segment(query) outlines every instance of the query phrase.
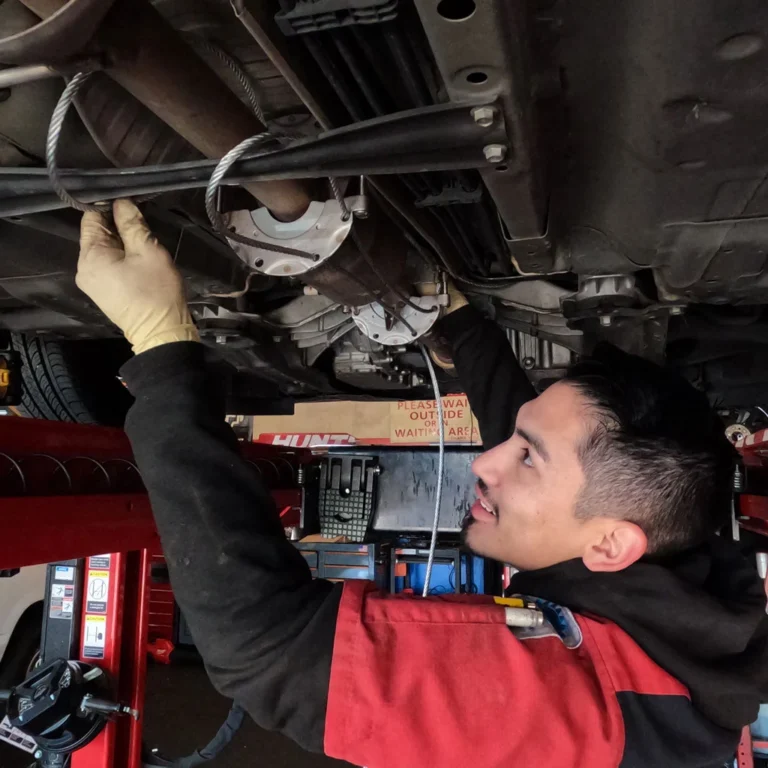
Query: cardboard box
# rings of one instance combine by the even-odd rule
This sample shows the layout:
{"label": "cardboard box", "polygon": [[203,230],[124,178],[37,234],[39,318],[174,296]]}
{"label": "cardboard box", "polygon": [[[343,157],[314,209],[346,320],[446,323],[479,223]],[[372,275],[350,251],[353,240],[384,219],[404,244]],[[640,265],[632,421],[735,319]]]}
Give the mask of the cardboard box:
{"label": "cardboard box", "polygon": [[[414,401],[340,401],[297,404],[293,416],[253,416],[253,442],[302,448],[341,445],[432,445],[438,442],[437,409],[435,400],[418,400]],[[476,419],[470,409],[465,395],[442,397],[446,444],[481,445]]]}

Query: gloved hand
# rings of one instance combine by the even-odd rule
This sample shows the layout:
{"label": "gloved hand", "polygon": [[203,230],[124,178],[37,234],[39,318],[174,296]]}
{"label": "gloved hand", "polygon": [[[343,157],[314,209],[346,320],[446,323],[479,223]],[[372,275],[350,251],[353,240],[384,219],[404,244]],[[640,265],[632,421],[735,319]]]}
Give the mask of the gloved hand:
{"label": "gloved hand", "polygon": [[[447,275],[445,288],[449,298],[449,302],[445,309],[444,315],[449,314],[469,304],[464,295]],[[430,296],[440,292],[440,288],[438,284],[434,282],[427,282],[423,283],[415,283],[416,292],[421,296]]]}
{"label": "gloved hand", "polygon": [[166,249],[154,237],[137,207],[130,200],[116,200],[112,208],[117,234],[113,231],[106,216],[93,212],[86,212],[82,217],[80,247],[76,283],[115,325],[121,329],[137,354],[163,344],[178,341],[199,341],[199,336],[186,304],[183,280]]}
{"label": "gloved hand", "polygon": [[463,307],[468,305],[468,301],[462,292],[455,285],[452,280],[448,279],[447,282],[447,291],[449,296],[450,302],[445,311],[445,315],[450,314]]}

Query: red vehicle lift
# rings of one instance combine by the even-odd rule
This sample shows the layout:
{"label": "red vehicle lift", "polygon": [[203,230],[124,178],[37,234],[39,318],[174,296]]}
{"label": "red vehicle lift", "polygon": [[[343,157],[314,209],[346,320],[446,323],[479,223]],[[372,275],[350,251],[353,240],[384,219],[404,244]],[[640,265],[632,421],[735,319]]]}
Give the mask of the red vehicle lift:
{"label": "red vehicle lift", "polygon": [[[8,417],[0,422],[0,493],[4,498],[3,534],[0,538],[0,571],[41,563],[59,563],[49,567],[43,638],[62,648],[60,627],[69,626],[69,658],[103,670],[109,683],[102,700],[90,701],[102,716],[112,713],[96,737],[71,755],[71,768],[142,768],[142,719],[148,644],[150,600],[149,572],[152,558],[162,554],[149,503],[124,432],[113,429]],[[301,467],[312,458],[308,451],[283,451],[270,446],[242,444],[243,455],[261,473],[285,519],[286,526],[297,524],[302,502]],[[747,478],[739,498],[740,526],[764,535],[768,534],[768,429],[741,445]],[[738,758],[745,768],[750,765],[752,744],[746,728]],[[45,763],[45,756],[36,751],[35,757]]]}
{"label": "red vehicle lift", "polygon": [[[111,686],[102,696],[115,704],[105,726],[91,742],[71,754],[71,768],[142,768],[142,719],[147,657],[150,599],[150,563],[161,551],[147,495],[141,483],[126,434],[116,429],[7,417],[0,422],[0,493],[4,498],[3,530],[0,539],[0,569],[9,570],[40,563],[59,563],[49,567],[43,634],[43,655],[48,641],[58,650],[67,645],[62,636],[69,638],[69,658],[102,668]],[[277,450],[268,446],[242,444],[243,455],[263,477],[287,523],[297,525],[304,493],[299,485],[300,465],[309,458],[309,452]],[[47,764],[60,765],[54,756]],[[46,757],[36,750],[37,760]],[[52,660],[44,656],[42,666]]]}

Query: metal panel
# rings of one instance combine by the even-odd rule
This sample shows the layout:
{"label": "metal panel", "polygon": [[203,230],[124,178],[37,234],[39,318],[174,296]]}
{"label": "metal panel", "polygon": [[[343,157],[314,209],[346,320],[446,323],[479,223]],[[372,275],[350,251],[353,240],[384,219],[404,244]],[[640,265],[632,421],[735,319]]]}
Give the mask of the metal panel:
{"label": "metal panel", "polygon": [[[456,18],[446,18],[445,4],[429,0],[414,0],[449,96],[452,101],[489,101],[500,97],[507,128],[506,158],[480,171],[512,239],[536,238],[544,235],[545,203],[541,180],[539,176],[530,81],[527,25],[524,3],[486,0],[466,4],[468,9],[475,8],[467,16]],[[535,259],[540,269],[529,271],[545,271],[547,260],[537,253]]]}
{"label": "metal panel", "polygon": [[[437,449],[382,450],[379,459],[382,470],[379,479],[378,500],[373,523],[374,530],[399,531],[430,531],[434,516],[438,455]],[[448,450],[445,455],[445,470],[439,524],[439,530],[443,532],[457,532],[474,499],[474,485],[476,481],[471,469],[472,462],[481,452],[470,449]]]}
{"label": "metal panel", "polygon": [[0,568],[10,568],[88,556],[109,550],[117,542],[127,550],[147,548],[159,550],[159,540],[155,529],[148,497],[142,494],[93,494],[95,495],[3,498],[3,505],[7,513],[3,519],[4,536],[0,538]]}
{"label": "metal panel", "polygon": [[[75,658],[79,652],[80,622],[79,623],[82,592],[82,584],[84,564],[80,559],[58,561],[48,565],[47,569],[42,631],[42,640],[40,652],[42,666],[58,658]],[[68,601],[71,610],[66,607]]]}
{"label": "metal panel", "polygon": [[[95,560],[102,561],[108,557],[108,565],[97,565],[109,574],[103,604],[106,608],[98,614],[88,614],[90,579],[86,576],[84,581],[80,660],[86,663],[95,664],[105,670],[111,680],[119,681],[121,668],[121,644],[123,625],[123,608],[122,601],[126,572],[126,553],[113,553],[89,560],[88,569],[97,568]],[[90,743],[71,755],[72,768],[127,768],[126,755],[116,755],[115,748],[118,724],[116,719],[108,722],[103,731]],[[94,622],[95,618],[101,621],[101,629]]]}

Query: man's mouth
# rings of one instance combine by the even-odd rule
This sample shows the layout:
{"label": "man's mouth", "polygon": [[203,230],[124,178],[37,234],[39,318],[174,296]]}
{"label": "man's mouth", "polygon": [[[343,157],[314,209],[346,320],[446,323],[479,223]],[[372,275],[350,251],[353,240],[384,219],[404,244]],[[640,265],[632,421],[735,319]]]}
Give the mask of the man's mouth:
{"label": "man's mouth", "polygon": [[484,509],[489,512],[495,516],[497,516],[497,512],[496,511],[488,502],[481,498],[479,500]]}
{"label": "man's mouth", "polygon": [[498,508],[489,501],[484,495],[480,482],[476,486],[476,493],[477,499],[472,505],[470,512],[473,518],[482,522],[489,522],[498,520]]}

